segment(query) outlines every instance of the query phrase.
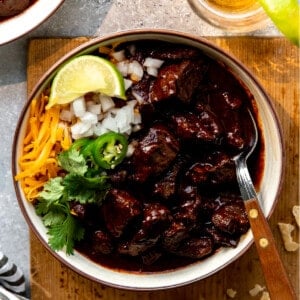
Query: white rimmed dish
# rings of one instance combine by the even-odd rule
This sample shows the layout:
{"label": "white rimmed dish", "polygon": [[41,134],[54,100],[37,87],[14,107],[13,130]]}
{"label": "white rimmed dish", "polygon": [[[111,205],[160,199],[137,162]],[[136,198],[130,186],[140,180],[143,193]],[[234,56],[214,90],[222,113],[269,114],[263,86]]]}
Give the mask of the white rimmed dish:
{"label": "white rimmed dish", "polygon": [[14,40],[24,35],[34,29],[52,15],[65,0],[50,0],[52,1],[44,0],[39,0],[35,2],[22,12],[14,16],[9,17],[6,19],[0,22],[0,46]]}
{"label": "white rimmed dish", "polygon": [[[91,52],[101,46],[107,45],[118,42],[133,41],[144,39],[153,39],[190,45],[198,48],[211,57],[222,62],[230,68],[233,74],[240,79],[253,95],[256,101],[262,134],[264,139],[265,164],[258,193],[264,213],[268,218],[274,209],[279,191],[281,186],[284,158],[282,137],[280,127],[270,99],[257,80],[246,67],[235,58],[218,47],[204,39],[188,34],[165,30],[132,30],[94,39],[75,49],[62,58],[50,69],[44,75],[39,81],[32,92],[22,112],[16,129],[13,147],[12,162],[13,175],[17,174],[19,169],[17,163],[22,147],[22,142],[29,113],[29,106],[32,99],[37,97],[53,78],[56,71],[60,65],[71,57]],[[47,231],[40,218],[36,214],[34,208],[25,198],[19,183],[15,182],[15,188],[20,207],[30,227],[47,249],[60,261],[78,273],[94,281],[115,287],[134,290],[155,290],[181,286],[208,277],[228,265],[247,251],[253,241],[252,232],[248,231],[241,239],[236,248],[221,248],[215,254],[201,261],[180,268],[162,272],[148,273],[140,273],[114,270],[97,264],[76,251],[74,255],[68,257],[63,251],[53,252],[47,244]]]}

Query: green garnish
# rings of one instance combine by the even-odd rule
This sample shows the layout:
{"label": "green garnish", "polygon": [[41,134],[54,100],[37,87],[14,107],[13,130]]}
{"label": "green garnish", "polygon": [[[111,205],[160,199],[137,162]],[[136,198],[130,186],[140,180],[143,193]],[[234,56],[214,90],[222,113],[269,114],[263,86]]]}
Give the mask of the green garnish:
{"label": "green garnish", "polygon": [[68,174],[63,177],[58,177],[50,179],[44,186],[43,190],[39,195],[39,201],[36,205],[36,211],[38,215],[42,216],[43,223],[48,228],[49,242],[50,247],[56,251],[65,248],[67,254],[73,254],[74,245],[76,241],[80,241],[84,236],[84,228],[79,220],[71,214],[70,201],[77,201],[83,204],[90,203],[96,203],[100,204],[104,198],[106,193],[110,186],[107,182],[107,176],[101,174],[102,170],[95,166],[89,165],[87,161],[80,151],[72,147],[67,151],[62,152],[58,157],[58,161],[60,165]]}

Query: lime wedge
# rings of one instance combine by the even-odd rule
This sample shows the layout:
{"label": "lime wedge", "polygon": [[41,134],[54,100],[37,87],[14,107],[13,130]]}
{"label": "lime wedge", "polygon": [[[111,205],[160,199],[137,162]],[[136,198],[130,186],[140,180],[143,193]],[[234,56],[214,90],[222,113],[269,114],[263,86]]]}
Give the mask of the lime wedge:
{"label": "lime wedge", "polygon": [[124,80],[121,74],[113,63],[103,58],[92,55],[82,55],[71,60],[61,67],[55,76],[52,83],[49,99],[46,109],[48,109],[56,104],[66,104],[71,102],[77,98],[89,92],[99,92],[109,96],[125,99],[125,93]]}
{"label": "lime wedge", "polygon": [[272,20],[279,30],[289,39],[296,45],[300,46],[300,8],[299,10],[300,5],[298,0],[258,0],[258,1],[264,9],[267,14]]}

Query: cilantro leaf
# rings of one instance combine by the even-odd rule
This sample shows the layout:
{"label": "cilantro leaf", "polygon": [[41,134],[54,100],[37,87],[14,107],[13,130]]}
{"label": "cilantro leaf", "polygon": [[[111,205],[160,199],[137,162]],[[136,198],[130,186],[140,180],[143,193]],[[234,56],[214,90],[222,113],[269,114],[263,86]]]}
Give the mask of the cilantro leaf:
{"label": "cilantro leaf", "polygon": [[60,177],[56,177],[49,180],[44,186],[44,187],[43,191],[39,193],[39,201],[36,206],[36,211],[38,215],[43,215],[48,213],[52,206],[56,204],[57,205],[62,198],[64,194],[65,190],[65,188],[62,184],[63,180],[64,179]]}
{"label": "cilantro leaf", "polygon": [[66,217],[66,213],[61,209],[56,209],[54,208],[43,216],[42,219],[46,227],[51,227],[51,226],[63,223]]}
{"label": "cilantro leaf", "polygon": [[90,203],[100,203],[104,198],[110,186],[107,182],[107,176],[100,175],[100,170],[89,165],[85,158],[74,146],[68,150],[60,153],[57,158],[60,166],[68,173],[63,177],[58,177],[50,179],[44,186],[43,190],[39,195],[39,202],[35,205],[36,213],[41,216],[44,224],[48,229],[49,238],[48,242],[51,248],[56,251],[65,248],[67,254],[72,254],[75,242],[81,240],[84,236],[84,227],[76,217],[72,215],[69,205],[69,201],[76,201],[83,204]]}
{"label": "cilantro leaf", "polygon": [[44,188],[42,192],[40,192],[39,196],[51,203],[55,201],[57,201],[63,196],[64,190],[64,186],[62,185],[63,179],[62,177],[57,177],[49,180],[44,186]]}
{"label": "cilantro leaf", "polygon": [[[65,189],[68,194],[68,198],[74,200],[78,201],[83,204],[86,203],[98,202],[98,203],[102,201],[105,194],[109,186],[106,182],[106,176],[102,176],[90,178],[75,174],[70,173],[66,175],[64,179],[64,183]],[[101,191],[105,191],[105,193],[101,193]]]}
{"label": "cilantro leaf", "polygon": [[84,236],[84,229],[81,225],[79,221],[76,219],[69,213],[66,217],[64,221],[61,223],[56,224],[50,227],[48,233],[50,237],[48,242],[52,249],[56,251],[65,248],[68,255],[73,254],[73,250],[75,242],[81,240]]}
{"label": "cilantro leaf", "polygon": [[77,150],[71,147],[69,150],[62,152],[58,155],[58,161],[60,166],[65,170],[70,173],[74,173],[76,174],[83,175],[87,172],[88,168],[86,161],[83,155]]}

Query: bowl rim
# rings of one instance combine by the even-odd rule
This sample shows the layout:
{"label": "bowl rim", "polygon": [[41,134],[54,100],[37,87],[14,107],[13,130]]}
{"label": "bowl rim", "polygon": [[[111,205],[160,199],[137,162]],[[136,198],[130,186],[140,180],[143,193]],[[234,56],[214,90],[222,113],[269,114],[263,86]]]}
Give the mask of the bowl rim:
{"label": "bowl rim", "polygon": [[[224,50],[212,42],[204,38],[189,33],[165,29],[136,29],[132,30],[127,30],[109,34],[94,38],[76,47],[63,56],[52,65],[40,78],[37,82],[27,98],[19,117],[14,135],[12,151],[12,172],[13,182],[18,202],[25,219],[30,228],[41,243],[50,253],[50,254],[76,273],[94,282],[100,283],[108,286],[127,290],[142,291],[147,291],[160,290],[178,287],[198,281],[208,277],[223,269],[243,255],[250,247],[253,243],[252,233],[250,231],[251,239],[239,252],[238,255],[229,260],[221,266],[208,273],[203,277],[198,277],[191,280],[166,286],[158,287],[148,287],[144,288],[133,286],[126,286],[108,282],[103,279],[96,278],[92,275],[86,273],[67,261],[56,252],[52,250],[36,228],[26,211],[22,198],[18,182],[13,179],[17,172],[16,165],[17,149],[18,139],[21,129],[22,121],[34,96],[40,93],[47,81],[51,79],[62,63],[66,61],[72,56],[81,55],[85,52],[90,52],[92,47],[107,41],[112,42],[112,40],[125,38],[129,36],[140,37],[147,35],[155,35],[147,38],[153,39],[164,36],[170,36],[188,41],[192,40],[194,42],[205,46],[214,50],[233,62],[251,79],[262,94],[267,104],[275,124],[278,130],[280,154],[280,177],[276,192],[275,199],[266,217],[270,218],[275,208],[278,201],[278,196],[282,188],[285,166],[285,150],[282,129],[271,99],[263,87],[248,68],[232,54]],[[172,272],[175,270],[168,270],[167,272]]]}
{"label": "bowl rim", "polygon": [[44,0],[36,1],[23,11],[21,13],[11,16],[4,20],[0,22],[0,46],[16,40],[30,32],[36,28],[42,23],[52,16],[64,2],[64,0],[50,0],[52,1]]}

